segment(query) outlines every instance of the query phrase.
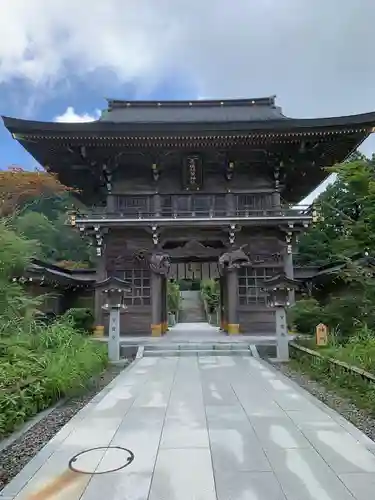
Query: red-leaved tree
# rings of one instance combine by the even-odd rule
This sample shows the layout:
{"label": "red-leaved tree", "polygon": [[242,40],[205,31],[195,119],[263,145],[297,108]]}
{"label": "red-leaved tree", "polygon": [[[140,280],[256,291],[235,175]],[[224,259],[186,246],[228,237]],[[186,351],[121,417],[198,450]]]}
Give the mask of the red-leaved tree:
{"label": "red-leaved tree", "polygon": [[22,207],[30,200],[38,197],[58,195],[73,190],[65,186],[60,183],[56,175],[40,170],[27,171],[17,166],[12,166],[5,170],[0,170],[0,217],[8,216],[13,214]]}

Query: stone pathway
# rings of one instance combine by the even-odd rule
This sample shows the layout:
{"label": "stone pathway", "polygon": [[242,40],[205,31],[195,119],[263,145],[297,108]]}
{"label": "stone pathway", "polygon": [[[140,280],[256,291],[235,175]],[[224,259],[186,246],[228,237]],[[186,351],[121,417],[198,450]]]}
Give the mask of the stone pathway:
{"label": "stone pathway", "polygon": [[[197,323],[178,323],[174,326],[169,328],[168,332],[161,337],[141,336],[134,336],[128,335],[119,337],[121,345],[131,344],[134,345],[140,345],[158,343],[195,343],[199,342],[224,343],[239,343],[246,342],[257,345],[262,344],[272,345],[276,343],[276,335],[249,334],[229,335],[221,330],[217,327],[213,326],[206,322],[199,322]],[[97,341],[108,342],[108,337],[93,338]],[[293,340],[294,336],[290,334],[290,339]]]}
{"label": "stone pathway", "polygon": [[180,291],[181,301],[179,314],[180,322],[191,323],[204,322],[206,319],[206,317],[200,291]]}
{"label": "stone pathway", "polygon": [[[345,420],[265,363],[253,357],[211,357],[149,358],[140,359],[123,372],[70,421],[0,494],[0,500],[96,499],[139,500],[340,500],[368,500],[373,497],[375,485],[375,444]],[[79,473],[69,469],[69,460],[83,451],[71,464]]]}
{"label": "stone pathway", "polygon": [[230,341],[232,339],[226,333],[221,331],[218,327],[213,326],[206,322],[192,322],[186,323],[182,322],[177,324],[173,327],[171,327],[163,339],[181,341],[198,341],[203,342],[209,340],[219,341],[222,340]]}

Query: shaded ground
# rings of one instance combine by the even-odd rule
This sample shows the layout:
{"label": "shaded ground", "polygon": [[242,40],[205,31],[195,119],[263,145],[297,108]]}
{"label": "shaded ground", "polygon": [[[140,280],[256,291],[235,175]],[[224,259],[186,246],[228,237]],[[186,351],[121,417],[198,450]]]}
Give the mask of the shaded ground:
{"label": "shaded ground", "polygon": [[[59,499],[97,499],[102,498],[135,500],[235,500],[251,498],[273,500],[368,500],[372,495],[375,482],[375,444],[341,417],[264,362],[250,357],[208,357],[143,358],[117,377],[109,386],[70,421],[3,492],[5,498],[45,498],[55,492]],[[68,469],[69,460],[76,454],[97,447],[103,447],[80,456],[73,464],[86,474],[73,472]],[[130,455],[123,447],[134,453],[134,461],[116,472],[97,474],[125,466]]]}
{"label": "shaded ground", "polygon": [[110,383],[123,369],[123,367],[115,366],[109,366],[105,372],[92,381],[91,385],[79,395],[68,399],[58,406],[39,421],[8,446],[5,448],[1,447],[7,440],[0,442],[0,500],[1,500],[1,491],[8,482],[22,470],[25,466],[71,418],[83,408],[93,397]]}

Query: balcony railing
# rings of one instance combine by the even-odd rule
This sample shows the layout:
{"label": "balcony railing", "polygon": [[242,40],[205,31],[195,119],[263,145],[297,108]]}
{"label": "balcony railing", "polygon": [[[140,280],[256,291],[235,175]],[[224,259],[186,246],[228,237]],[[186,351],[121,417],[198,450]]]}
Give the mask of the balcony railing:
{"label": "balcony railing", "polygon": [[308,212],[309,206],[300,206],[296,207],[287,207],[263,209],[237,209],[230,211],[226,211],[221,209],[197,210],[161,211],[148,211],[138,210],[109,212],[105,208],[101,210],[95,209],[92,211],[81,211],[76,214],[76,218],[84,221],[85,219],[96,220],[103,220],[107,219],[118,220],[156,220],[191,219],[240,219],[269,218],[295,218],[308,220],[312,218]]}

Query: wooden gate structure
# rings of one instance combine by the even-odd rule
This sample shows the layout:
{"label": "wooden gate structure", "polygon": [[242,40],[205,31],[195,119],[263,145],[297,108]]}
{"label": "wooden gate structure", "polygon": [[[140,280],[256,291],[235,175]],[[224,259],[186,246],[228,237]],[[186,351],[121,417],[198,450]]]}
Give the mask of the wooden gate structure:
{"label": "wooden gate structure", "polygon": [[[162,335],[166,330],[166,281],[169,276],[196,279],[219,277],[222,291],[222,327],[230,334],[273,333],[275,329],[274,313],[262,288],[263,281],[281,272],[293,279],[293,246],[298,233],[305,230],[317,217],[313,209],[297,204],[328,176],[325,168],[345,159],[375,128],[375,113],[345,117],[314,119],[293,119],[285,116],[272,97],[257,99],[181,101],[136,101],[108,100],[108,106],[97,121],[86,123],[50,123],[3,117],[5,125],[12,135],[42,166],[55,173],[63,184],[78,189],[80,199],[87,208],[71,215],[70,221],[79,231],[92,237],[97,253],[96,281],[116,276],[131,284],[131,292],[125,298],[127,309],[121,320],[121,333]],[[97,291],[95,302],[96,321],[99,326],[108,320]],[[295,300],[291,291],[290,302]]]}

